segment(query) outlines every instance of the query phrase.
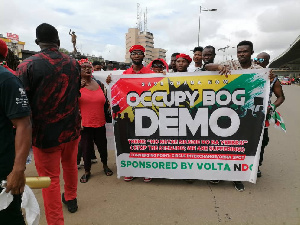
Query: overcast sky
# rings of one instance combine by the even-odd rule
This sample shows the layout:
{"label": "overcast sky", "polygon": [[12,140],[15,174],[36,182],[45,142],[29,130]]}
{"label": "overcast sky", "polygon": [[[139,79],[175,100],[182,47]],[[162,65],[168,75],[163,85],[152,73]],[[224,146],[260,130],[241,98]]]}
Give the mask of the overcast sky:
{"label": "overcast sky", "polygon": [[75,30],[77,37],[77,46],[80,52],[96,56],[100,55],[108,60],[125,61],[125,34],[129,28],[136,27],[137,19],[137,3],[140,2],[140,7],[144,12],[147,6],[148,14],[148,30],[154,34],[154,47],[167,49],[167,59],[169,63],[171,53],[178,52],[192,55],[191,49],[197,46],[198,35],[199,7],[210,9],[217,8],[215,12],[201,11],[200,46],[212,45],[217,49],[231,46],[225,52],[217,51],[216,62],[232,58],[236,59],[236,45],[243,40],[251,40],[254,44],[254,56],[260,52],[265,51],[271,54],[271,59],[275,58],[286,50],[300,34],[300,0],[204,0],[200,1],[188,0],[141,0],[137,1],[125,0],[106,1],[102,0],[61,0],[57,1],[47,0],[11,0],[5,2],[5,7],[0,7],[0,31],[5,37],[7,32],[18,34],[21,41],[26,41],[25,49],[39,51],[38,46],[34,44],[35,36],[35,28],[42,23],[49,23],[58,29],[62,47],[72,52],[71,38],[68,33],[70,29]]}

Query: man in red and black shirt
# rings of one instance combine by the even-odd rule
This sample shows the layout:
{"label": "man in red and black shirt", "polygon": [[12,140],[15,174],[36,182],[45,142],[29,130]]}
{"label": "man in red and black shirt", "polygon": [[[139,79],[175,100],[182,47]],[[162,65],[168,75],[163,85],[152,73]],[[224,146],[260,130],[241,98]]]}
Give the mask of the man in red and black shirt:
{"label": "man in red and black shirt", "polygon": [[80,95],[80,68],[76,60],[58,51],[60,43],[57,30],[49,24],[43,23],[36,28],[36,43],[41,47],[41,52],[25,60],[17,69],[17,74],[23,82],[29,101],[32,111],[33,135],[33,150],[36,166],[39,176],[50,176],[51,180],[51,184],[49,188],[42,190],[43,194],[46,217],[48,224],[63,224],[64,221],[60,196],[60,186],[59,182],[60,168],[60,161],[62,162],[63,174],[65,185],[65,192],[62,197],[62,201],[68,206],[68,210],[73,213],[77,211],[77,182],[78,184],[77,155],[78,145],[80,133],[80,118],[78,99]]}

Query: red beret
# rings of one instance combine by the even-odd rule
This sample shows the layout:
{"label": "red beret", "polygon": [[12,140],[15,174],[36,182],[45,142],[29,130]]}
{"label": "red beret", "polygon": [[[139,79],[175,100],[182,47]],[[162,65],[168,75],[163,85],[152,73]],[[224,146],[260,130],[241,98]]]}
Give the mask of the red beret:
{"label": "red beret", "polygon": [[4,55],[4,59],[7,55],[8,53],[8,48],[5,42],[1,39],[0,40],[0,53],[3,57]]}
{"label": "red beret", "polygon": [[182,53],[178,55],[177,54],[176,59],[180,58],[184,58],[185,59],[190,63],[192,62],[192,60],[190,56],[183,53]]}
{"label": "red beret", "polygon": [[91,65],[93,64],[87,59],[81,59],[77,61],[79,62],[78,63],[81,65],[84,63],[87,63]]}
{"label": "red beret", "polygon": [[129,50],[130,53],[135,50],[139,50],[143,52],[145,52],[145,48],[143,46],[139,45],[133,45]]}

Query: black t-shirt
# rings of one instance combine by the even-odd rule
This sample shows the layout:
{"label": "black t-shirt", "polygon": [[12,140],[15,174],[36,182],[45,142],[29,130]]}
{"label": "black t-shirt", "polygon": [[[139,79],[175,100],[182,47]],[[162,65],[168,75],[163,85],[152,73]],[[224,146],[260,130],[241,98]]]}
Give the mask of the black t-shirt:
{"label": "black t-shirt", "polygon": [[14,159],[15,155],[14,140],[13,125],[11,121],[13,119],[25,117],[30,115],[31,111],[29,105],[28,100],[20,80],[6,69],[0,66],[0,179],[6,178],[11,171],[13,167]]}

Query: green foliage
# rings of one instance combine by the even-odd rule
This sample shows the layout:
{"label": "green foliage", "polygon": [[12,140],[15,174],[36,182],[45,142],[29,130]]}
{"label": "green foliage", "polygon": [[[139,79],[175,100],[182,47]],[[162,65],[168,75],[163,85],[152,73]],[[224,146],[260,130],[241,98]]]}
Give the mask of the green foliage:
{"label": "green foliage", "polygon": [[59,51],[68,55],[70,55],[70,53],[67,49],[63,48],[59,48]]}

